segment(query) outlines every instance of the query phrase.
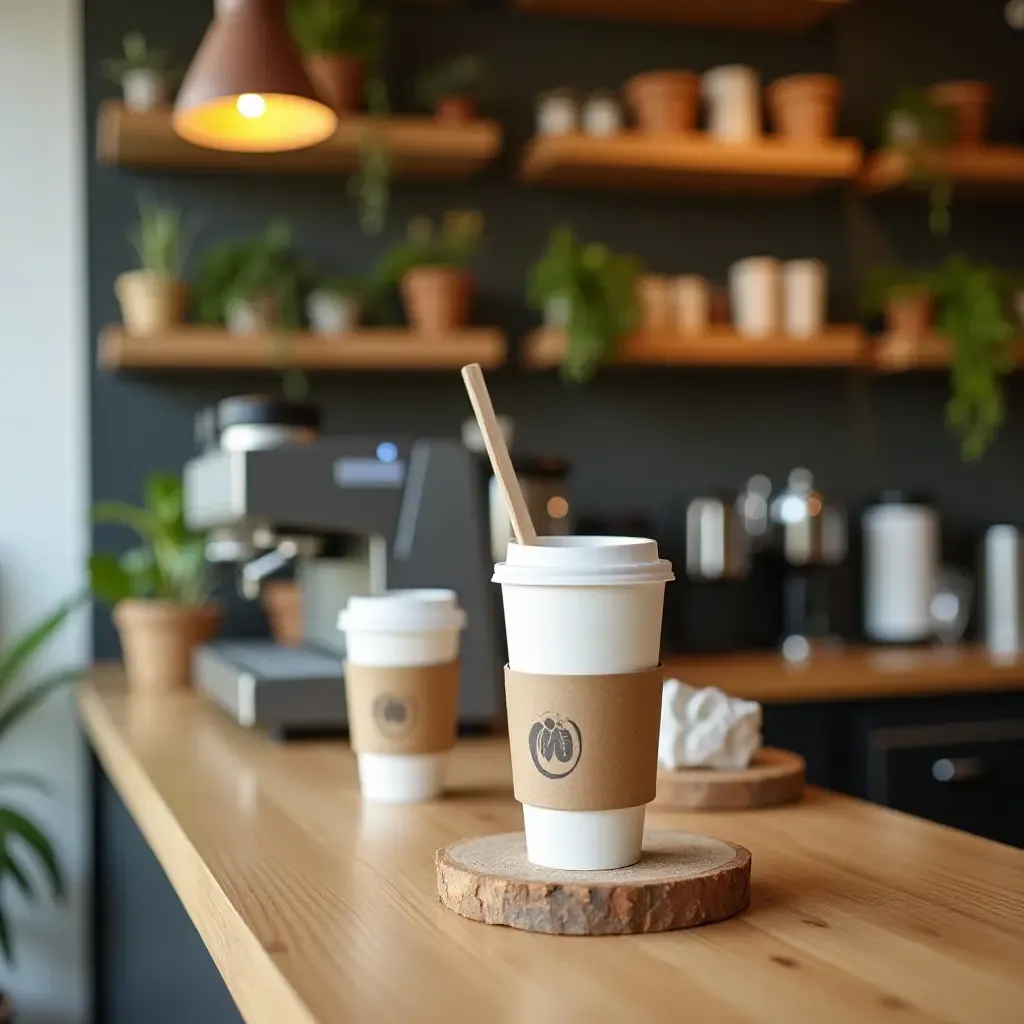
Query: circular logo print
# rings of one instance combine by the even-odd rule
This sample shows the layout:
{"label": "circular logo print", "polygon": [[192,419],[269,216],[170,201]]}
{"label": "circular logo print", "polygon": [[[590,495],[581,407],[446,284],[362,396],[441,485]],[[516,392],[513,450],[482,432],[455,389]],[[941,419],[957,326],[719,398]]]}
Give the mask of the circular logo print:
{"label": "circular logo print", "polygon": [[543,776],[550,779],[561,779],[571,774],[578,764],[582,753],[582,736],[578,725],[573,721],[554,713],[547,713],[535,721],[530,730],[529,737],[530,751],[534,765]]}
{"label": "circular logo print", "polygon": [[400,738],[410,731],[415,721],[415,704],[411,697],[398,697],[388,694],[380,694],[374,700],[372,707],[373,718],[381,734],[388,738]]}

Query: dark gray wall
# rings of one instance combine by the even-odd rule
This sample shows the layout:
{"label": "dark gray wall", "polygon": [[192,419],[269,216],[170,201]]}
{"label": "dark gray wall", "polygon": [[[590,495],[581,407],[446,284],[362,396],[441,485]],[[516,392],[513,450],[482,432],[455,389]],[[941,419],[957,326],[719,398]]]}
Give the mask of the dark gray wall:
{"label": "dark gray wall", "polygon": [[[101,326],[118,318],[111,282],[133,259],[125,237],[138,191],[194,209],[205,226],[202,242],[256,229],[276,215],[292,218],[302,250],[328,267],[358,272],[402,232],[409,215],[478,206],[488,221],[488,243],[479,260],[478,322],[501,324],[516,343],[536,321],[522,304],[524,272],[556,222],[571,222],[585,235],[640,254],[657,271],[697,271],[721,280],[731,260],[753,253],[820,257],[832,268],[834,317],[855,317],[857,268],[879,258],[929,265],[956,248],[1010,266],[1023,262],[1024,206],[956,206],[949,240],[929,237],[923,204],[879,201],[869,206],[836,193],[802,200],[697,198],[596,191],[552,191],[521,188],[516,179],[516,158],[531,129],[533,96],[550,85],[615,86],[632,73],[656,66],[706,67],[735,60],[756,65],[765,80],[796,71],[837,71],[845,82],[844,130],[870,137],[886,100],[901,82],[965,76],[988,77],[999,89],[994,133],[1013,138],[1024,118],[1024,36],[1004,26],[1001,0],[856,0],[842,17],[804,36],[788,37],[514,15],[497,6],[442,13],[403,8],[394,19],[391,86],[400,106],[416,71],[447,55],[473,49],[487,57],[494,80],[492,111],[506,126],[505,155],[472,185],[397,183],[390,226],[380,240],[362,237],[342,179],[143,176],[88,163],[91,346]],[[672,509],[680,497],[736,483],[757,469],[780,481],[793,465],[808,465],[825,489],[854,504],[881,483],[926,489],[938,497],[952,536],[971,536],[992,520],[1023,519],[1021,382],[1012,384],[1012,421],[980,465],[965,466],[943,425],[944,381],[940,375],[858,381],[838,372],[612,372],[585,389],[566,389],[553,377],[507,371],[494,374],[493,387],[499,408],[514,415],[523,448],[564,454],[573,461],[578,508],[603,514],[642,511],[659,523],[670,541]],[[147,470],[179,466],[192,452],[191,417],[204,401],[255,384],[244,377],[145,379],[96,373],[92,398],[93,495],[135,499]],[[332,429],[453,433],[469,411],[456,374],[334,377],[315,382]],[[136,0],[91,0],[86,6],[86,111],[91,138],[98,101],[114,89],[99,79],[98,60],[116,51],[123,31],[136,27],[186,61],[212,12],[209,0],[139,5]],[[97,615],[96,654],[115,654],[116,641],[105,612]],[[261,627],[235,610],[234,626]],[[98,534],[100,543],[117,542],[116,535]]]}

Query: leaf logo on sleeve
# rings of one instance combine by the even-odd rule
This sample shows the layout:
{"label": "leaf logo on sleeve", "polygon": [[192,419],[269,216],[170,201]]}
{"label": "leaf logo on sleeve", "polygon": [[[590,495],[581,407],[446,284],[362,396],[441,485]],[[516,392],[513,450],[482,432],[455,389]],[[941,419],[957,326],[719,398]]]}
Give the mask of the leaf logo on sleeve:
{"label": "leaf logo on sleeve", "polygon": [[546,713],[534,722],[529,733],[530,751],[534,765],[543,776],[550,779],[561,779],[571,774],[578,764],[582,753],[582,737],[580,729],[575,722],[554,713]]}

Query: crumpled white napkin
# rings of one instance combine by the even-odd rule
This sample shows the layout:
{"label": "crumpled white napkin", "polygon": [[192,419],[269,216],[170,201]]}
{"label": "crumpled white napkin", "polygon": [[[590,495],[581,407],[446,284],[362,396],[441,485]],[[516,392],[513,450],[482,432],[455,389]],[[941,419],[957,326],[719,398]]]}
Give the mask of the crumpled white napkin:
{"label": "crumpled white napkin", "polygon": [[730,697],[717,688],[697,689],[675,679],[664,682],[659,743],[659,765],[664,768],[705,767],[730,770],[745,769],[762,744],[762,709],[759,703]]}

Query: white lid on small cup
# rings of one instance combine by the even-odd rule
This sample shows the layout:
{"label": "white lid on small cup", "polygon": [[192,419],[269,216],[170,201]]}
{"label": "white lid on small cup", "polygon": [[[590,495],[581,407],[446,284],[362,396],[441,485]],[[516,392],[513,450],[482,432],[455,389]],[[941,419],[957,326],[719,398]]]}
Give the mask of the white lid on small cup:
{"label": "white lid on small cup", "polygon": [[593,536],[540,537],[536,545],[523,546],[514,541],[509,542],[505,561],[496,564],[492,581],[502,584],[529,586],[615,586],[646,583],[667,583],[675,578],[669,561],[659,558],[656,540],[641,538]]}
{"label": "white lid on small cup", "polygon": [[464,629],[467,622],[466,612],[459,606],[455,591],[444,589],[410,589],[390,591],[376,596],[352,596],[338,617],[338,628],[343,631],[380,632],[450,632]]}

